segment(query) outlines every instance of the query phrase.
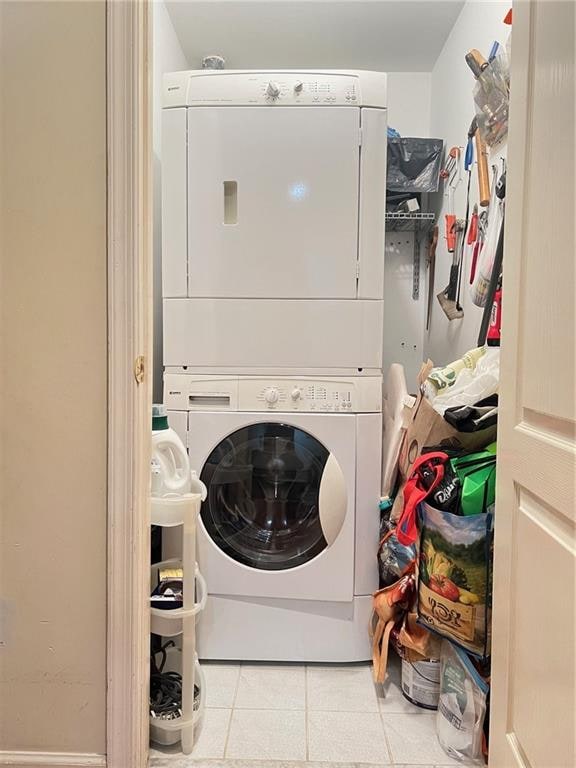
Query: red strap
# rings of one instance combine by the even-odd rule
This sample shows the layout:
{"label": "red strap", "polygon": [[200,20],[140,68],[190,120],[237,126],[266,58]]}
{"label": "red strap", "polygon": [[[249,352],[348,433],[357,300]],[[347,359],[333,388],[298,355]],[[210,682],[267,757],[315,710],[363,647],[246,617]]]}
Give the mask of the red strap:
{"label": "red strap", "polygon": [[[444,464],[449,458],[444,452],[434,452],[418,457],[412,466],[410,475],[404,487],[404,508],[396,529],[397,538],[400,543],[407,546],[415,543],[418,537],[418,532],[416,516],[416,511],[419,504],[434,490],[444,477]],[[425,488],[421,483],[420,468],[424,465],[428,465],[435,473],[434,481],[429,488]]]}
{"label": "red strap", "polygon": [[480,252],[482,248],[482,241],[477,241],[474,246],[472,254],[472,258],[469,284],[472,285],[474,281],[476,272],[478,257]]}

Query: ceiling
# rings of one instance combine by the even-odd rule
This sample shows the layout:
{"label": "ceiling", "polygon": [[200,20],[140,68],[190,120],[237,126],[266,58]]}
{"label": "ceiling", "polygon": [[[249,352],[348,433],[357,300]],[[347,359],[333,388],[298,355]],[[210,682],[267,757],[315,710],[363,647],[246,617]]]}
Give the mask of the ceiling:
{"label": "ceiling", "polygon": [[449,33],[464,4],[462,0],[181,0],[167,0],[166,5],[190,67],[199,68],[204,55],[217,54],[225,56],[227,68],[342,68],[393,71],[431,71]]}

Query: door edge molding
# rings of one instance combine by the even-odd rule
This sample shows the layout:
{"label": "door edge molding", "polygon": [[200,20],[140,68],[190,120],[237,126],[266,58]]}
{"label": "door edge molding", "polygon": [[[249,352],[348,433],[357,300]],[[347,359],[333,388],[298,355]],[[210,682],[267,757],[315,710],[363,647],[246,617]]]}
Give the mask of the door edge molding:
{"label": "door edge molding", "polygon": [[[117,2],[106,0],[107,149],[108,352],[108,387],[107,654],[107,765],[111,768],[143,768],[148,760],[148,692],[149,622],[147,586],[149,566],[150,514],[148,498],[149,478],[152,341],[151,138],[151,15],[149,2]],[[135,361],[140,358],[141,365],[136,372]]]}

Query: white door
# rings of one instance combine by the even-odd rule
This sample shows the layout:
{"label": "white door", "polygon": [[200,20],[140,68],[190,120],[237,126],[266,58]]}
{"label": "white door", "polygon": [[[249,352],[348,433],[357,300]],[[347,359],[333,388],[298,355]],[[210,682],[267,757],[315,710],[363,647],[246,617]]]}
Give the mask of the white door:
{"label": "white door", "polygon": [[359,130],[360,109],[347,107],[193,107],[188,109],[188,288],[190,297],[307,298],[355,298],[358,249]]}
{"label": "white door", "polygon": [[198,529],[198,560],[211,594],[312,600],[351,601],[354,593],[355,415],[311,415],[208,412],[190,412],[188,446],[191,465],[198,468],[209,493],[202,507]]}
{"label": "white door", "polygon": [[495,549],[491,739],[490,768],[573,768],[576,764],[575,737],[575,611],[576,549],[575,544],[576,412],[575,350],[574,123],[575,3],[542,1],[514,3],[512,54],[512,91],[503,290],[504,304]]}

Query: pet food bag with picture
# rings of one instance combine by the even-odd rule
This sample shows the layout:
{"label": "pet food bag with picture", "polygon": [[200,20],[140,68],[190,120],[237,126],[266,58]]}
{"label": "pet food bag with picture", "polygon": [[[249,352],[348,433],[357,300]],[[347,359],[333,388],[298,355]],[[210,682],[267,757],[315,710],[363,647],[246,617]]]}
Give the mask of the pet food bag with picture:
{"label": "pet food bag with picture", "polygon": [[461,646],[469,652],[481,658],[486,658],[490,652],[493,517],[491,513],[462,516],[438,510],[424,501],[419,507],[420,537],[418,580],[418,619],[427,627]]}

